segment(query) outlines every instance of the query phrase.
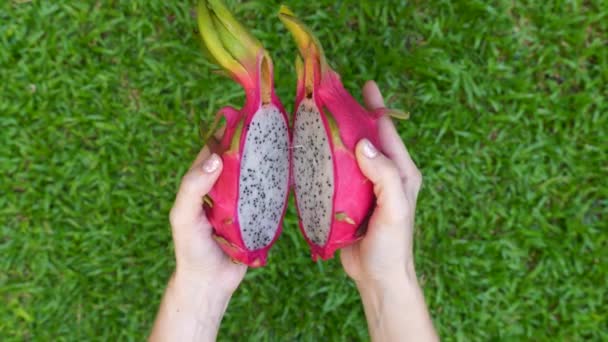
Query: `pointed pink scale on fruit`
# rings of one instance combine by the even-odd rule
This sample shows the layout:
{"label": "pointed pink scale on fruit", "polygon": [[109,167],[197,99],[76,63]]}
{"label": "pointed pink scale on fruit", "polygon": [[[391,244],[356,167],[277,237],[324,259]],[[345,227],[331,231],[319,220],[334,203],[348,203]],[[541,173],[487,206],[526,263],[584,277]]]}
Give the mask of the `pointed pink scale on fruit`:
{"label": "pointed pink scale on fruit", "polygon": [[378,116],[372,111],[370,111],[361,106],[344,88],[337,74],[332,71],[328,71],[327,76],[319,86],[317,92],[319,100],[332,115],[338,124],[339,132],[343,142],[348,149],[354,150],[357,142],[364,138],[368,138],[375,146],[379,146],[377,123]]}

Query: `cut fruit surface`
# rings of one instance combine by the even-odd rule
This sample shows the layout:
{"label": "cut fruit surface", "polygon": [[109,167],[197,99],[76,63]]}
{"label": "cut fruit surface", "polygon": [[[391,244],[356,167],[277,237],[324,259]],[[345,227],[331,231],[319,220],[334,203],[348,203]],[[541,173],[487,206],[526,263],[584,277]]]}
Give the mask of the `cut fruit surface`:
{"label": "cut fruit surface", "polygon": [[287,125],[279,109],[273,106],[265,105],[252,117],[244,143],[240,167],[238,207],[238,219],[243,240],[246,247],[251,250],[256,250],[268,246],[272,241],[275,235],[282,217],[288,192],[289,162],[289,138]]}
{"label": "cut fruit surface", "polygon": [[293,164],[294,180],[296,199],[299,215],[304,232],[311,241],[319,245],[325,245],[329,237],[331,222],[332,203],[334,192],[334,167],[330,141],[324,119],[313,100],[305,99],[300,104],[295,113],[293,147]]}

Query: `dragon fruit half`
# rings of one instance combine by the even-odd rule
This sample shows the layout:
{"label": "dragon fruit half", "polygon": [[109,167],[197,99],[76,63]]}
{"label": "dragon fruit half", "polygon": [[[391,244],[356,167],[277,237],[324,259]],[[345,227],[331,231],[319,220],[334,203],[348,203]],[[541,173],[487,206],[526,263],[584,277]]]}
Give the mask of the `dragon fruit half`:
{"label": "dragon fruit half", "polygon": [[327,63],[321,45],[308,28],[286,7],[282,5],[279,15],[281,20],[291,32],[298,46],[300,55],[296,61],[298,79],[293,126],[292,151],[292,169],[296,202],[300,220],[300,228],[311,248],[313,260],[331,258],[335,251],[358,240],[375,204],[375,198],[372,184],[361,172],[355,159],[355,144],[365,137],[376,146],[380,146],[377,126],[378,120],[382,115],[387,114],[398,117],[406,117],[404,113],[383,108],[373,111],[363,108],[345,89],[340,81],[340,77]]}
{"label": "dragon fruit half", "polygon": [[220,141],[212,150],[223,159],[223,171],[212,190],[204,199],[205,212],[214,228],[213,236],[221,247],[233,260],[255,267],[266,264],[268,251],[280,233],[287,202],[290,174],[290,140],[287,116],[274,90],[272,61],[260,42],[251,35],[232,15],[221,1],[208,0],[198,2],[198,21],[200,33],[208,52],[225,71],[245,89],[246,98],[243,108],[239,110],[227,106],[219,111],[216,123],[222,115],[226,120],[226,128]]}

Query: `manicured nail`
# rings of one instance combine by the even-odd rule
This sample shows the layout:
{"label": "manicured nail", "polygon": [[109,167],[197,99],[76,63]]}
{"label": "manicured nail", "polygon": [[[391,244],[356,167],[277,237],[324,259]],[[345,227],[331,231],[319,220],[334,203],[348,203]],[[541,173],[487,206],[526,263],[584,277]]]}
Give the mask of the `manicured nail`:
{"label": "manicured nail", "polygon": [[374,158],[378,155],[378,151],[371,142],[367,139],[363,139],[363,143],[362,150],[363,154],[368,158]]}
{"label": "manicured nail", "polygon": [[204,172],[208,173],[212,173],[215,172],[218,168],[220,164],[220,158],[214,153],[205,161],[202,167]]}

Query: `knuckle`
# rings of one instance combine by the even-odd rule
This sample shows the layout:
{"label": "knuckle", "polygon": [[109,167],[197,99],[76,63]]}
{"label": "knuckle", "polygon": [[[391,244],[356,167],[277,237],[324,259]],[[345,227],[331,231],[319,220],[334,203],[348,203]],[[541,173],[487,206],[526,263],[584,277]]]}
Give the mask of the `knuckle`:
{"label": "knuckle", "polygon": [[189,216],[183,211],[185,210],[176,209],[172,209],[169,215],[169,221],[173,232],[180,229],[184,227],[186,227],[192,224],[193,223],[189,221]]}
{"label": "knuckle", "polygon": [[193,187],[194,184],[196,184],[196,175],[191,171],[190,171],[186,173],[182,179],[180,187],[180,191],[187,190]]}
{"label": "knuckle", "polygon": [[190,209],[187,203],[184,203],[183,200],[177,200],[174,204],[169,213],[169,221],[172,228],[178,228],[190,225],[191,223],[191,216]]}
{"label": "knuckle", "polygon": [[174,205],[169,212],[169,222],[173,228],[184,226],[186,223],[184,220],[184,215],[183,210],[180,210],[179,206]]}
{"label": "knuckle", "polygon": [[389,210],[383,211],[378,217],[378,221],[384,224],[389,227],[402,227],[406,225],[411,215],[411,210],[407,204],[395,204],[389,205],[385,207]]}
{"label": "knuckle", "polygon": [[175,207],[177,206],[173,206],[170,211],[169,214],[169,221],[172,227],[175,227],[180,225],[180,219],[179,210]]}
{"label": "knuckle", "polygon": [[419,191],[422,185],[423,178],[421,172],[416,168],[408,178],[406,182],[407,187],[408,187],[413,191],[416,193]]}
{"label": "knuckle", "polygon": [[386,165],[384,168],[384,173],[383,178],[387,180],[391,180],[391,181],[400,179],[399,171],[395,163],[391,160],[387,158],[386,161]]}
{"label": "knuckle", "polygon": [[421,186],[423,178],[422,175],[422,173],[417,169],[416,168],[412,176],[412,182],[419,187]]}

